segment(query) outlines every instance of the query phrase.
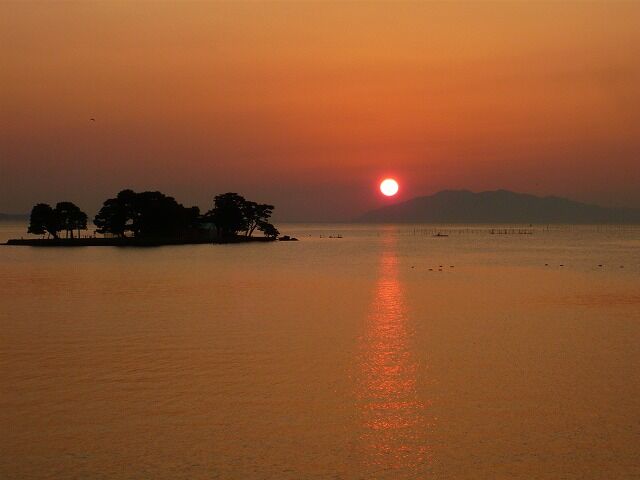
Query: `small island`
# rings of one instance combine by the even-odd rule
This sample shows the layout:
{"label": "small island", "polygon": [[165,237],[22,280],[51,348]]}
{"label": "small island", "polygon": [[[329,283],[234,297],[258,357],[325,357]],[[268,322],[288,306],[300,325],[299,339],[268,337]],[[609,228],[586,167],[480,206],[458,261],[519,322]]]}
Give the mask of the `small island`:
{"label": "small island", "polygon": [[[92,234],[82,233],[87,231],[88,215],[73,203],[68,201],[58,202],[55,207],[42,203],[36,204],[32,209],[27,232],[41,238],[9,239],[6,245],[39,246],[149,246],[218,243],[266,242],[278,240],[295,240],[288,236],[279,237],[279,231],[269,220],[275,207],[268,204],[261,204],[247,200],[241,195],[231,192],[215,196],[212,209],[202,215],[198,206],[185,207],[173,198],[158,191],[135,192],[128,189],[119,192],[115,198],[107,199],[93,221],[96,228]],[[262,236],[253,236],[256,231],[262,232]]]}

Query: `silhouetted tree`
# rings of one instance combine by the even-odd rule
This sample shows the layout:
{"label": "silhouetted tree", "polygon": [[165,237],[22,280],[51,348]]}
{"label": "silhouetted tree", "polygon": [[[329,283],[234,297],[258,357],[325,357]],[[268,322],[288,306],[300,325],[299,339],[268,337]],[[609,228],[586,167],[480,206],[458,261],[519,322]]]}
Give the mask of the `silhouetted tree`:
{"label": "silhouetted tree", "polygon": [[246,228],[245,236],[251,236],[255,230],[261,223],[266,223],[272,214],[275,207],[273,205],[263,204],[257,204],[256,202],[246,201],[243,207],[243,214],[245,218]]}
{"label": "silhouetted tree", "polygon": [[276,227],[272,224],[268,222],[259,222],[257,226],[258,229],[263,232],[263,234],[267,237],[272,238],[276,238],[278,237],[280,233]]}
{"label": "silhouetted tree", "polygon": [[228,193],[217,195],[214,199],[214,208],[207,213],[205,218],[211,221],[215,224],[219,237],[228,237],[236,235],[238,232],[247,230],[247,223],[245,216],[246,200],[240,194],[229,192]]}
{"label": "silhouetted tree", "polygon": [[68,201],[66,202],[60,202],[55,206],[54,214],[57,220],[60,230],[65,230],[68,238],[73,238],[73,231],[76,229],[80,237],[80,230],[87,230],[87,217],[86,213],[82,212],[80,208],[73,203]]}
{"label": "silhouetted tree", "polygon": [[98,228],[98,233],[108,233],[123,237],[130,231],[134,237],[174,237],[193,227],[197,224],[200,213],[198,207],[187,208],[176,202],[174,198],[165,195],[157,191],[152,191],[137,193],[130,190],[122,190],[116,198],[106,200],[100,211],[95,217],[94,222]]}
{"label": "silhouetted tree", "polygon": [[108,199],[103,203],[103,206],[95,217],[93,222],[97,228],[97,233],[104,234],[110,234],[121,237],[124,237],[127,231],[129,231],[133,213],[133,205],[136,193],[129,189],[120,191],[116,198]]}
{"label": "silhouetted tree", "polygon": [[136,237],[173,236],[195,225],[199,216],[199,207],[186,208],[180,204],[172,197],[166,196],[159,191],[137,193],[133,205],[133,211],[131,228]]}
{"label": "silhouetted tree", "polygon": [[265,226],[273,212],[274,206],[266,204],[260,204],[247,200],[242,196],[236,193],[228,192],[228,193],[217,195],[214,199],[214,208],[205,215],[204,219],[213,223],[220,237],[231,237],[236,235],[240,232],[244,232],[245,236],[251,236],[257,228],[261,230],[261,225]]}
{"label": "silhouetted tree", "polygon": [[58,231],[60,230],[59,223],[54,210],[49,204],[39,203],[32,208],[30,219],[30,223],[28,227],[28,233],[39,235],[43,235],[47,233],[51,235],[55,238],[58,238]]}

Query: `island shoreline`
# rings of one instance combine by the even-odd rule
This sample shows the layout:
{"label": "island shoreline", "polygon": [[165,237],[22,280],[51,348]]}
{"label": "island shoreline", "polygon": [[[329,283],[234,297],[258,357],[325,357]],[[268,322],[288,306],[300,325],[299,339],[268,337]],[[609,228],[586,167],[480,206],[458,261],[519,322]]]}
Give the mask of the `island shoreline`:
{"label": "island shoreline", "polygon": [[2,245],[9,246],[52,247],[87,247],[91,246],[132,247],[149,247],[179,245],[212,244],[230,244],[260,242],[273,242],[279,240],[275,238],[265,237],[249,237],[240,236],[223,240],[217,239],[139,239],[130,237],[124,238],[70,238],[48,239],[10,239]]}

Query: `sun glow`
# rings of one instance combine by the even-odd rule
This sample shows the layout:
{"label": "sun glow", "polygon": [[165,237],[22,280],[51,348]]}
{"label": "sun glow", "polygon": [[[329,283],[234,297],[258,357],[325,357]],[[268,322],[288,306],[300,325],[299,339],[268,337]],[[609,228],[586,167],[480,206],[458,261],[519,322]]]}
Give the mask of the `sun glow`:
{"label": "sun glow", "polygon": [[397,193],[399,189],[399,185],[395,179],[387,178],[381,182],[380,187],[380,191],[386,196],[393,196]]}

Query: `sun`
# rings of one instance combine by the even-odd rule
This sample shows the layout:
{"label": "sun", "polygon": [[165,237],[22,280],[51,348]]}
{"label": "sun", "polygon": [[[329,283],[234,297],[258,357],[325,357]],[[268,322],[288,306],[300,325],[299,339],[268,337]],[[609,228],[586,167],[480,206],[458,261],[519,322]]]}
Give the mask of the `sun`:
{"label": "sun", "polygon": [[397,193],[399,189],[399,185],[397,181],[391,178],[387,178],[380,183],[380,190],[384,196],[393,196]]}

